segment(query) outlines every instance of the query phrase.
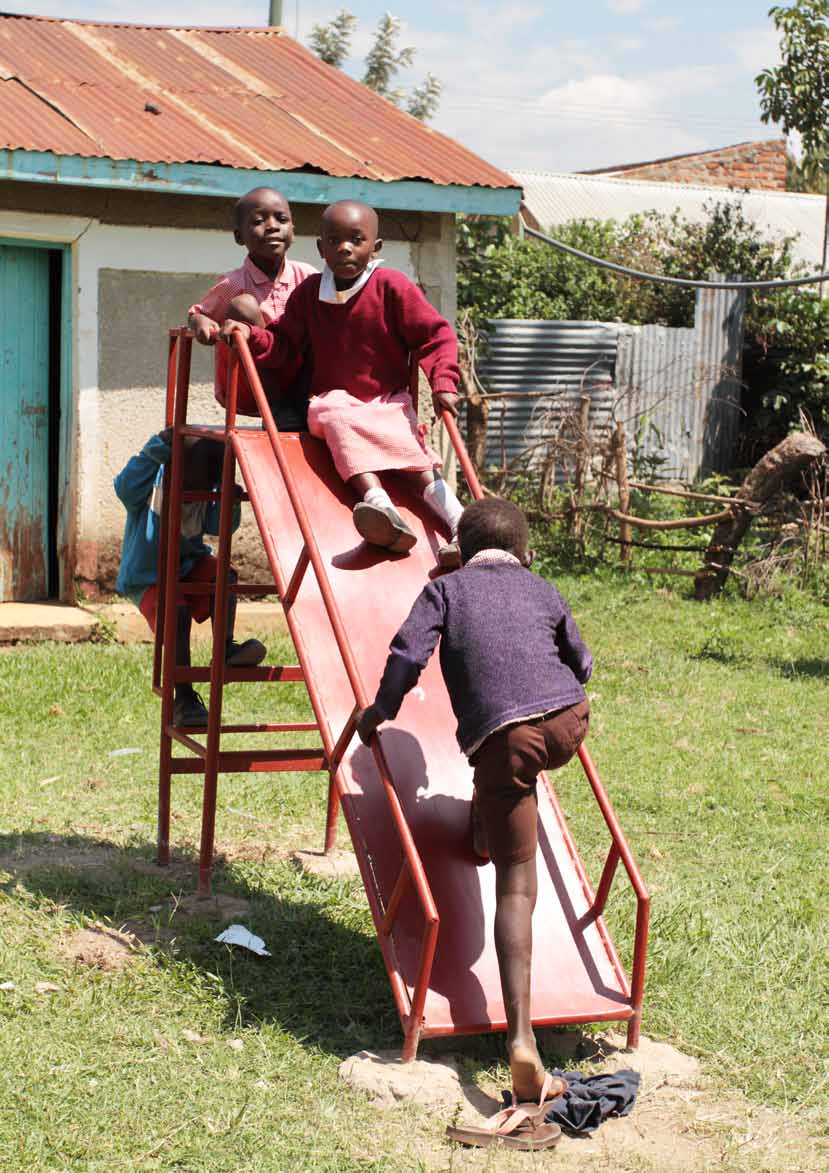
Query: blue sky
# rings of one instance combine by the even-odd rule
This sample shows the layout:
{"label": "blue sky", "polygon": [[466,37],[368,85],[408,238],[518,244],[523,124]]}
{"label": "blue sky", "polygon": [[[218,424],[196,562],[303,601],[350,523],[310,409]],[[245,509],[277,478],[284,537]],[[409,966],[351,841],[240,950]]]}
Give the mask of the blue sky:
{"label": "blue sky", "polygon": [[[343,0],[283,0],[283,23],[303,41],[315,22],[328,20],[343,6],[360,18],[354,59],[346,69],[357,77],[370,33],[387,7],[403,20],[403,42],[417,47],[416,65],[401,81],[412,84],[428,69],[444,82],[444,95],[433,125],[505,169],[574,170],[605,166],[716,147],[748,139],[773,137],[774,129],[761,124],[753,76],[777,57],[776,39],[767,13],[771,0],[588,0],[580,5],[569,2],[436,0]],[[268,0],[176,0],[38,0],[8,0],[3,9],[24,13],[85,19],[192,25],[266,24]]]}

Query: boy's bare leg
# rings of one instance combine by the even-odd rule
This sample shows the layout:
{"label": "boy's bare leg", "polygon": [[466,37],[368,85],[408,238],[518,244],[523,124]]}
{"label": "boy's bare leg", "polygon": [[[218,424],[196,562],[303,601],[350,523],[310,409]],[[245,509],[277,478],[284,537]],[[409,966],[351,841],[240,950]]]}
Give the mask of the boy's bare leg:
{"label": "boy's bare leg", "polygon": [[226,319],[263,327],[266,323],[256,300],[251,294],[241,294],[231,300],[226,313]]}
{"label": "boy's bare leg", "polygon": [[532,918],[537,896],[536,859],[514,864],[496,864],[496,910],[494,928],[495,943],[508,1026],[507,1042],[514,1092],[518,1100],[536,1100],[540,1095],[545,1075],[531,1025]]}

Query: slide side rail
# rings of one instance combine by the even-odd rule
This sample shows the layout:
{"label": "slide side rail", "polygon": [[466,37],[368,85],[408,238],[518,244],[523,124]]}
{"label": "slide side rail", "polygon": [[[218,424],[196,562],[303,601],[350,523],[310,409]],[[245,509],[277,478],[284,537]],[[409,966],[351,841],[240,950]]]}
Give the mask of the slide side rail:
{"label": "slide side rail", "polygon": [[[333,789],[342,758],[355,732],[357,714],[369,701],[315,537],[291,471],[256,368],[245,340],[235,335],[231,349],[226,410],[227,432],[233,437],[240,365],[244,371],[258,408],[304,543],[296,566],[287,581],[276,582],[288,616],[309,565],[313,570],[343,664],[354,695],[355,706],[329,757]],[[415,1056],[439,931],[439,915],[424,868],[393,781],[379,738],[375,735],[370,746],[403,854],[401,869],[378,928],[381,936],[389,938],[403,892],[412,884],[423,914],[425,924],[409,1012],[404,1028],[405,1036],[402,1058],[405,1062]],[[338,804],[329,800],[328,832],[332,832]],[[309,691],[316,692],[314,680],[307,679]],[[403,992],[402,983],[395,983],[398,995]]]}

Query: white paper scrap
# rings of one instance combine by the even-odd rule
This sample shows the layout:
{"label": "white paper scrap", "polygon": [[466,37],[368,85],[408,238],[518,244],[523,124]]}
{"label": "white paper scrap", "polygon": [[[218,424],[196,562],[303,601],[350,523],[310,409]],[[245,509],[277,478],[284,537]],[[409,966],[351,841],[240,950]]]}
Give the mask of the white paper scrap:
{"label": "white paper scrap", "polygon": [[112,758],[143,753],[142,749],[138,747],[125,747],[108,752],[108,757]]}
{"label": "white paper scrap", "polygon": [[232,924],[215,938],[216,942],[240,946],[260,956],[271,956],[270,952],[266,949],[264,940],[252,933],[242,925]]}

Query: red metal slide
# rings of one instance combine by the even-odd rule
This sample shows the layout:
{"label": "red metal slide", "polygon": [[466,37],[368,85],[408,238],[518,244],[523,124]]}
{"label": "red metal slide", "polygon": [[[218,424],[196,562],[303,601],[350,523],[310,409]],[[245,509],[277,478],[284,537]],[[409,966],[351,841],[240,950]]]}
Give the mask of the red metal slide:
{"label": "red metal slide", "polygon": [[[255,514],[317,720],[331,777],[326,848],[331,848],[340,804],[352,839],[405,1034],[404,1058],[412,1058],[421,1037],[503,1030],[506,1022],[493,943],[494,869],[477,861],[470,848],[471,769],[455,743],[455,721],[435,655],[395,721],[384,727],[370,750],[354,734],[354,712],[374,696],[392,637],[433,570],[439,537],[427,512],[388,479],[390,495],[419,538],[409,555],[395,556],[362,543],[351,522],[352,495],[337,476],[324,445],[306,434],[277,433],[244,342],[232,355],[225,433],[229,451],[225,470],[236,462]],[[610,833],[610,851],[596,894],[591,888],[554,791],[546,778],[539,784],[539,896],[534,921],[532,1015],[535,1025],[627,1020],[629,1044],[638,1042],[644,974],[649,898],[586,747],[580,758]],[[626,976],[601,915],[618,862],[623,862],[638,904],[631,980]],[[235,408],[240,364],[264,417],[265,431],[235,426]],[[446,422],[475,496],[481,493],[453,420]]]}

